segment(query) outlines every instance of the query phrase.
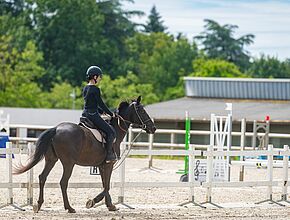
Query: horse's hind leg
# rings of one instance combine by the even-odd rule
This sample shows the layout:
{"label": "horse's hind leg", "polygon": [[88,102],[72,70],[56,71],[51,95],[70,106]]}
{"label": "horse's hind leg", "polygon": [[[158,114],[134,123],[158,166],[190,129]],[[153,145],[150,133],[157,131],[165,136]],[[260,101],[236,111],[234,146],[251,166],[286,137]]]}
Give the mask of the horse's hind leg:
{"label": "horse's hind leg", "polygon": [[38,202],[36,206],[35,204],[33,208],[34,212],[38,212],[40,210],[42,203],[43,205],[44,200],[43,195],[44,187],[47,177],[57,161],[58,160],[57,157],[53,156],[54,155],[50,155],[45,157],[45,166],[42,172],[39,176],[39,189],[40,189]]}
{"label": "horse's hind leg", "polygon": [[69,213],[75,213],[75,211],[70,205],[68,199],[67,193],[68,181],[71,176],[74,165],[75,164],[69,163],[63,163],[63,175],[60,182],[63,198],[65,211],[66,210],[68,210]]}

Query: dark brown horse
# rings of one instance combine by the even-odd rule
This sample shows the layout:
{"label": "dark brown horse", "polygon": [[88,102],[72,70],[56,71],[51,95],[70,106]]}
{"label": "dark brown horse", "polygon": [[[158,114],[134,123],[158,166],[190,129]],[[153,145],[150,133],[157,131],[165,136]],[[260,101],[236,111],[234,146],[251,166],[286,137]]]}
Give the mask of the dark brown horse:
{"label": "dark brown horse", "polygon": [[[55,127],[47,130],[42,133],[36,143],[36,149],[32,159],[26,166],[23,166],[14,170],[14,174],[20,174],[26,172],[34,166],[45,157],[45,166],[42,172],[39,176],[39,182],[40,190],[38,204],[34,206],[34,211],[38,213],[44,201],[43,194],[44,187],[47,177],[57,161],[60,160],[63,166],[63,174],[60,183],[64,204],[64,208],[68,210],[69,213],[74,213],[75,211],[69,204],[67,193],[68,181],[71,176],[74,165],[87,166],[98,166],[99,168],[104,190],[92,200],[89,200],[87,204],[87,208],[93,207],[97,203],[101,201],[105,196],[105,201],[106,205],[110,211],[116,211],[116,207],[112,204],[111,197],[109,193],[110,181],[114,163],[105,163],[106,151],[104,148],[102,143],[97,141],[93,135],[88,129],[73,123],[69,123],[62,123]],[[118,117],[111,119],[111,125],[115,128],[117,135],[116,141],[114,144],[115,153],[120,157],[120,144],[125,136],[130,124],[141,127],[148,133],[154,133],[156,129],[154,124],[141,104],[141,97],[139,96],[137,100],[131,103],[123,102],[118,106]]]}

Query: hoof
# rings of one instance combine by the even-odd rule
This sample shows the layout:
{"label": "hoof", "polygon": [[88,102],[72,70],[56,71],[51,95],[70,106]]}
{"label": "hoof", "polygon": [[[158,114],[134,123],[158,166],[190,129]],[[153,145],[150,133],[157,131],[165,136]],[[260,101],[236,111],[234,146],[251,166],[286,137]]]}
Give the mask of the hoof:
{"label": "hoof", "polygon": [[68,213],[76,213],[75,209],[71,208],[69,208],[68,211]]}
{"label": "hoof", "polygon": [[107,210],[111,211],[115,211],[119,210],[118,207],[117,209],[115,205],[113,205],[107,208],[109,209]]}
{"label": "hoof", "polygon": [[37,205],[33,205],[33,209],[34,213],[38,213],[39,209],[39,206]]}
{"label": "hoof", "polygon": [[86,208],[88,209],[93,207],[95,204],[94,200],[88,200],[86,204]]}

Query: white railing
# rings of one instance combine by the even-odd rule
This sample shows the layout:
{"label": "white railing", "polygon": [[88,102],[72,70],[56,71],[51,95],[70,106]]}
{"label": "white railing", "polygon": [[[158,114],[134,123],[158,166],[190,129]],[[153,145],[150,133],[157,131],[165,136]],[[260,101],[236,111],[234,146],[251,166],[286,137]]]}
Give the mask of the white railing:
{"label": "white railing", "polygon": [[[268,201],[276,203],[276,202],[272,200],[273,191],[271,187],[281,185],[281,198],[283,201],[287,201],[288,189],[289,182],[288,175],[289,155],[290,156],[289,146],[285,145],[284,149],[274,150],[272,145],[269,145],[268,150],[246,151],[215,151],[213,146],[208,146],[208,151],[193,150],[193,145],[190,145],[190,150],[131,150],[129,155],[181,155],[189,157],[189,182],[141,182],[125,182],[125,160],[118,169],[120,173],[119,178],[119,182],[112,182],[112,187],[119,188],[119,202],[123,203],[125,196],[125,188],[134,187],[138,187],[142,188],[149,187],[188,187],[190,190],[190,202],[194,202],[194,188],[197,186],[207,188],[205,203],[210,203],[215,205],[217,204],[212,203],[212,190],[216,187],[242,187],[267,186],[268,188],[266,200],[262,201],[263,202]],[[213,162],[215,156],[256,156],[258,155],[267,155],[267,179],[262,181],[232,182],[213,182],[213,176],[214,171]],[[18,183],[13,183],[12,170],[12,154],[16,154],[19,153],[19,149],[12,148],[12,144],[7,142],[7,149],[0,149],[0,154],[7,154],[8,165],[9,165],[7,172],[8,177],[8,182],[0,183],[0,188],[8,188],[8,205],[15,206],[13,198],[13,188],[27,188],[27,199],[28,205],[31,205],[33,200],[33,189],[39,185],[33,182],[33,169],[30,170],[26,182]],[[198,182],[194,180],[194,162],[196,156],[202,156],[206,157],[207,163],[207,173],[206,182]],[[283,157],[283,177],[279,180],[273,180],[273,156],[277,155]],[[68,187],[79,188],[91,188],[102,187],[101,183],[70,183]],[[54,188],[59,187],[59,183],[47,183],[45,188]],[[32,150],[27,150],[28,154],[30,154]],[[126,147],[122,144],[122,150]],[[32,149],[30,144],[28,149]],[[0,206],[0,208],[6,206],[7,205]]]}
{"label": "white railing", "polygon": [[[154,140],[154,135],[148,135],[148,141],[136,141],[133,143],[129,143],[134,147],[140,147],[152,150],[153,148],[157,148],[184,149],[184,143],[175,143],[175,135],[181,135],[185,134],[185,130],[167,129],[157,129],[155,134],[166,134],[170,135],[170,143],[159,143]],[[29,129],[44,130],[52,127],[53,126],[34,125],[14,124],[10,124],[10,128],[16,128],[17,130],[22,129]],[[21,137],[8,137],[12,142],[18,144],[20,143],[35,142],[38,138]],[[234,136],[240,136],[242,141],[247,137],[253,137],[253,132],[232,132],[231,135]],[[269,138],[286,138],[290,139],[290,134],[274,133],[269,133]],[[206,135],[210,136],[210,131],[200,130],[191,130],[190,133],[192,135]],[[251,147],[243,146],[245,147],[231,145],[231,150],[249,150],[253,148]],[[208,144],[195,144],[193,149],[207,150]],[[138,129],[130,128],[128,133],[128,137],[133,137],[135,133],[138,133],[142,130]],[[153,158],[151,154],[148,158],[148,164],[149,168],[153,166]],[[258,135],[263,135],[263,133],[258,133]],[[128,140],[125,144],[129,144]],[[142,133],[146,133],[143,130]],[[17,134],[20,132],[16,132]]]}

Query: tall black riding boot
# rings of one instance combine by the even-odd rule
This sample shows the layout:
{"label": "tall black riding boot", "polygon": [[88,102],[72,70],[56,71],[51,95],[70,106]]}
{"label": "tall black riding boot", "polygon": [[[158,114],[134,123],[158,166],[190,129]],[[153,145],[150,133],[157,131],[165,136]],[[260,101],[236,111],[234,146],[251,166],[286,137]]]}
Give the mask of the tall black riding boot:
{"label": "tall black riding boot", "polygon": [[106,159],[106,163],[110,163],[116,161],[117,159],[115,153],[113,151],[112,147],[112,143],[108,143],[106,144],[107,152]]}

